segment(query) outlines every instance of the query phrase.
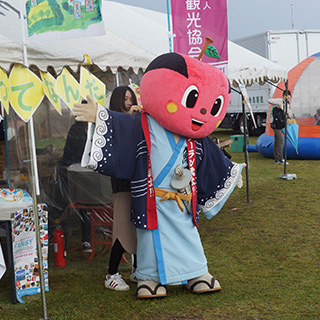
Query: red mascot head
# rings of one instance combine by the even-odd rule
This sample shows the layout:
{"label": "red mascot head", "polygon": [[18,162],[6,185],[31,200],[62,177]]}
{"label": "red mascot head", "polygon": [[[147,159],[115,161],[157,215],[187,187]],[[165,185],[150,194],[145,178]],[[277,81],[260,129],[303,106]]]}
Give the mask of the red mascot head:
{"label": "red mascot head", "polygon": [[230,86],[227,78],[222,71],[217,68],[187,56],[175,53],[168,53],[160,56],[153,60],[147,68],[141,82],[141,100],[144,110],[166,129],[174,133],[190,138],[201,138],[210,134],[217,128],[224,117],[230,101]]}

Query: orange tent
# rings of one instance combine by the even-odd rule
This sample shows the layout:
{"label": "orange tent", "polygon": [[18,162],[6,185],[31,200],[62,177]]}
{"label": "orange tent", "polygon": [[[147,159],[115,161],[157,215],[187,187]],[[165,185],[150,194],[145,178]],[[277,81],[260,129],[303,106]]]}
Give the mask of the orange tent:
{"label": "orange tent", "polygon": [[[290,108],[299,127],[298,149],[299,153],[297,155],[295,150],[291,150],[291,144],[288,144],[288,158],[305,159],[320,159],[320,125],[316,125],[318,114],[320,119],[320,52],[304,60],[288,72],[288,88],[292,94],[292,98]],[[273,131],[270,126],[270,112],[273,106],[270,105],[265,133],[258,138],[257,145],[257,150],[264,155],[269,157],[273,157]],[[285,89],[285,82],[280,82],[272,98],[281,98]]]}

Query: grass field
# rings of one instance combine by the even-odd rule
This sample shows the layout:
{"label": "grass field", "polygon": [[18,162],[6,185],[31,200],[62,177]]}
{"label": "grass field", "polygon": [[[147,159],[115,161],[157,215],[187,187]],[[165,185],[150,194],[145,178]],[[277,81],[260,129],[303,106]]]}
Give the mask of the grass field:
{"label": "grass field", "polygon": [[[283,172],[283,165],[275,165],[272,159],[265,158],[258,153],[249,153],[249,203],[247,195],[245,172],[243,172],[244,184],[243,189],[236,189],[218,215],[209,221],[202,215],[200,219],[199,228],[208,262],[210,272],[218,278],[222,286],[222,291],[213,294],[195,295],[186,291],[180,286],[168,286],[168,297],[160,300],[140,301],[136,299],[135,284],[130,284],[131,289],[126,292],[115,292],[104,288],[104,277],[107,271],[108,254],[89,261],[70,261],[76,253],[68,255],[66,268],[55,268],[52,246],[49,255],[49,282],[50,290],[46,295],[48,314],[50,319],[151,319],[159,320],[172,319],[208,320],[212,319],[227,320],[320,320],[320,254],[319,250],[320,234],[320,213],[318,195],[320,176],[319,161],[303,160],[289,160],[286,173],[295,173],[298,178],[290,181],[278,179]],[[43,314],[40,294],[24,298],[25,304],[12,305],[10,301],[9,276],[7,272],[0,282],[0,319],[40,319]],[[130,265],[121,262],[121,274],[129,284]],[[234,132],[221,129],[214,134],[221,139],[227,139]],[[244,153],[231,153],[233,162],[244,162]],[[77,244],[80,240],[80,233],[75,232],[72,236],[72,243]],[[255,144],[256,138],[250,137],[249,143]]]}

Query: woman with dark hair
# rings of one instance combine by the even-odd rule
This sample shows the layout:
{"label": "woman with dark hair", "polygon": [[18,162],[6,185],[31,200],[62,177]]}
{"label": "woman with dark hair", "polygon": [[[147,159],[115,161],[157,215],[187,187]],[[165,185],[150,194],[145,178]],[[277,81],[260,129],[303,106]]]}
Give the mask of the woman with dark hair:
{"label": "woman with dark hair", "polygon": [[116,87],[112,93],[110,100],[110,104],[109,109],[113,111],[128,113],[132,115],[135,112],[141,112],[141,108],[137,105],[137,100],[135,95],[133,91],[130,87],[126,86],[118,86],[120,87]]}
{"label": "woman with dark hair", "polygon": [[[111,177],[111,181],[113,193],[113,206],[114,210],[113,219],[113,229],[112,246],[110,256],[108,273],[105,279],[105,287],[119,291],[129,290],[129,287],[118,272],[118,269],[123,253],[126,252],[133,254],[133,265],[130,277],[130,281],[137,282],[135,271],[137,263],[136,258],[136,230],[134,224],[130,221],[131,209],[131,193],[130,180],[124,179],[120,179]],[[126,86],[120,86],[115,88],[111,96],[109,110],[131,114],[141,112],[141,108],[137,104],[137,99],[132,89]]]}

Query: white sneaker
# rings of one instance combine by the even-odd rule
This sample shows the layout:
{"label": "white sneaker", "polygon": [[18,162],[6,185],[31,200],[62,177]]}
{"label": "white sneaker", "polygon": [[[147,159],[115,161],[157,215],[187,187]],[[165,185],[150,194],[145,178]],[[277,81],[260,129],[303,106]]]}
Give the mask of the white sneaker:
{"label": "white sneaker", "polygon": [[130,289],[130,288],[122,278],[120,274],[119,273],[115,273],[117,274],[111,275],[108,274],[105,279],[105,287],[111,289],[118,291],[126,291]]}
{"label": "white sneaker", "polygon": [[130,281],[132,282],[136,282],[136,283],[138,282],[138,278],[136,276],[136,269],[134,268],[133,267],[130,275]]}
{"label": "white sneaker", "polygon": [[87,253],[92,253],[92,247],[91,243],[87,242],[83,242],[81,246],[81,248],[82,252]]}

